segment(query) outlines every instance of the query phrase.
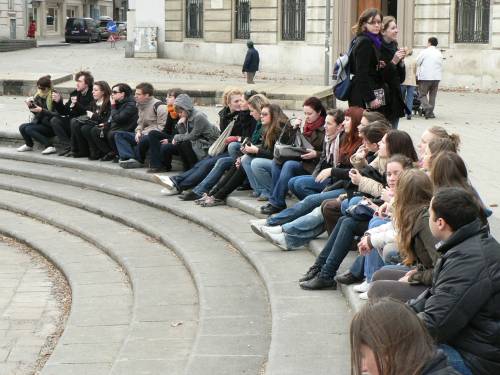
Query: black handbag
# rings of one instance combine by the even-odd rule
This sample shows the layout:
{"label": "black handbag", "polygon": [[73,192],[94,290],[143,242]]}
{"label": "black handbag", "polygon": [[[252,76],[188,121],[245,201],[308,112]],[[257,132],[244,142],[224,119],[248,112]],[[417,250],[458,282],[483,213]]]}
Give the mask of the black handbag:
{"label": "black handbag", "polygon": [[287,143],[284,136],[285,132],[289,130],[286,125],[282,131],[278,140],[275,144],[274,149],[274,159],[277,164],[282,164],[289,160],[302,161],[301,157],[303,154],[308,153],[310,149],[314,149],[314,148],[307,139],[297,127],[297,129],[293,129],[294,133],[290,138],[292,143]]}

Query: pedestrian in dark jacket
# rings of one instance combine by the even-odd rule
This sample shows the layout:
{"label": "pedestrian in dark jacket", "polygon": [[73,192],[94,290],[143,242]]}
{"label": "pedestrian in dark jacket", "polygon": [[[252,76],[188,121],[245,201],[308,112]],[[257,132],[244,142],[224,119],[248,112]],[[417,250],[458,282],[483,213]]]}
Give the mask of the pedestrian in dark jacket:
{"label": "pedestrian in dark jacket", "polygon": [[426,330],[424,325],[410,309],[402,303],[386,298],[375,301],[370,301],[353,317],[350,330],[352,375],[366,374],[371,375],[460,375],[447,362],[446,357],[442,351],[437,349],[432,339]]}
{"label": "pedestrian in dark jacket", "polygon": [[104,161],[118,160],[117,155],[118,154],[114,140],[115,131],[133,131],[137,125],[138,115],[138,111],[134,97],[132,95],[132,90],[130,86],[124,83],[120,83],[113,86],[110,99],[111,109],[111,113],[108,121],[95,127],[91,131],[91,136],[93,141],[97,147],[104,156],[99,160]]}
{"label": "pedestrian in dark jacket", "polygon": [[259,69],[260,58],[258,51],[254,47],[254,43],[250,40],[246,42],[248,48],[244,63],[242,69],[243,74],[246,72],[247,82],[249,84],[254,84],[254,78],[256,73]]}
{"label": "pedestrian in dark jacket", "polygon": [[86,111],[90,109],[90,105],[93,99],[92,90],[94,79],[90,72],[86,71],[81,71],[75,74],[76,90],[70,93],[70,100],[63,104],[62,94],[55,92],[52,95],[55,111],[59,114],[51,119],[50,124],[59,141],[63,146],[62,151],[58,154],[61,156],[65,155],[71,151],[70,143],[71,127],[71,120],[83,115],[86,115]]}
{"label": "pedestrian in dark jacket", "polygon": [[479,218],[481,209],[474,196],[463,188],[449,187],[438,190],[431,201],[429,225],[434,237],[441,241],[436,250],[442,255],[435,266],[431,287],[409,303],[423,321],[431,335],[435,338],[447,355],[451,365],[464,375],[483,375],[500,374],[500,245],[490,234]]}

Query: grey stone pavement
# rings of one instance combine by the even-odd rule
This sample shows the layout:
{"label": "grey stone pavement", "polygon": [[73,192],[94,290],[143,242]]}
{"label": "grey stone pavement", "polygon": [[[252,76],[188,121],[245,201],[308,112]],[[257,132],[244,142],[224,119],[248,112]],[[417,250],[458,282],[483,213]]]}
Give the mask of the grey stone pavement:
{"label": "grey stone pavement", "polygon": [[66,282],[52,266],[37,253],[30,250],[25,246],[0,236],[0,371],[1,375],[30,374],[38,370],[43,363],[45,357],[51,350],[51,338],[58,336],[58,332],[62,327],[62,320],[65,316],[61,303],[60,297],[54,291],[54,285],[65,287]]}

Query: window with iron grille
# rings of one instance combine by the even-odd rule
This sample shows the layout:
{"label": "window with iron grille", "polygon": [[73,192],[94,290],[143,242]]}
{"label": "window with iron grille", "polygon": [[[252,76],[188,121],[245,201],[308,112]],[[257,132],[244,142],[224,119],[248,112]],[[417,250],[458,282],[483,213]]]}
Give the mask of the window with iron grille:
{"label": "window with iron grille", "polygon": [[490,0],[456,0],[456,16],[455,39],[456,43],[489,43],[490,13]]}
{"label": "window with iron grille", "polygon": [[250,0],[236,0],[236,9],[235,14],[236,12],[235,23],[236,21],[235,28],[235,39],[250,39]]}
{"label": "window with iron grille", "polygon": [[203,38],[203,0],[186,0],[186,37],[191,38]]}
{"label": "window with iron grille", "polygon": [[305,11],[306,7],[305,4],[305,0],[282,0],[282,40],[305,40]]}

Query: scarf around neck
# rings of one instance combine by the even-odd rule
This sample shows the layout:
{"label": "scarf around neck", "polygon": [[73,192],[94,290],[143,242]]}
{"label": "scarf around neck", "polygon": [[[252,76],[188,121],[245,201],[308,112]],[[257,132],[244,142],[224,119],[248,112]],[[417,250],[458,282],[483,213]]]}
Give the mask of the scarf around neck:
{"label": "scarf around neck", "polygon": [[378,49],[380,49],[382,45],[382,39],[380,35],[381,34],[376,34],[366,31],[362,33],[366,36],[376,45],[374,46]]}
{"label": "scarf around neck", "polygon": [[51,89],[45,90],[47,91],[42,91],[39,89],[38,89],[35,95],[35,97],[39,97],[46,100],[46,104],[48,111],[52,111],[53,105],[52,96],[53,90]]}
{"label": "scarf around neck", "polygon": [[325,120],[326,119],[322,116],[319,116],[317,120],[311,123],[305,123],[303,131],[304,136],[308,137],[317,129],[323,126],[324,126]]}

